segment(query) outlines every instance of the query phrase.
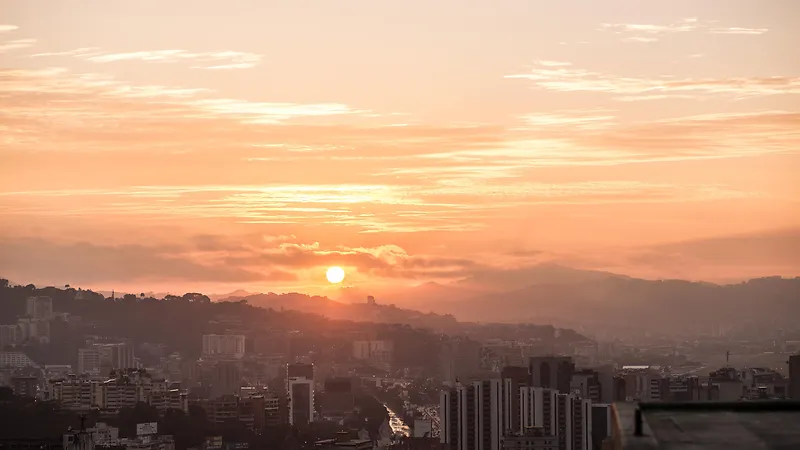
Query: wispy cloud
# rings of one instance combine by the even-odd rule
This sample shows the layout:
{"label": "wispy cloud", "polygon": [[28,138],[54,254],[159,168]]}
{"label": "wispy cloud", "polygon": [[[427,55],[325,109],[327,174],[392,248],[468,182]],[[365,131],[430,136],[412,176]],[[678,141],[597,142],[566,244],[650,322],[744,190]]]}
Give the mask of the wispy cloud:
{"label": "wispy cloud", "polygon": [[758,35],[763,34],[769,31],[768,29],[764,28],[751,28],[731,27],[726,28],[712,28],[709,33],[716,34],[731,34],[754,35]]}
{"label": "wispy cloud", "polygon": [[714,26],[718,21],[702,21],[697,18],[685,18],[678,21],[667,24],[628,24],[622,23],[618,24],[608,23],[601,24],[598,31],[611,32],[620,36],[623,41],[628,42],[650,43],[658,41],[661,37],[672,34],[695,32],[704,32],[714,34],[738,34],[757,35],[765,33],[770,30],[763,28],[722,27]]}
{"label": "wispy cloud", "polygon": [[0,42],[0,53],[3,53],[15,50],[31,47],[37,43],[36,39],[19,39],[2,42]]}
{"label": "wispy cloud", "polygon": [[155,63],[168,63],[189,62],[193,64],[191,68],[220,70],[227,69],[243,69],[255,67],[261,62],[262,56],[254,53],[231,51],[207,52],[194,52],[178,49],[113,53],[104,52],[96,48],[81,48],[73,50],[58,52],[40,53],[32,56],[39,57],[49,57],[64,56],[73,57],[96,63],[109,63],[125,61],[139,61]]}
{"label": "wispy cloud", "polygon": [[674,77],[644,78],[622,77],[570,67],[561,67],[555,68],[537,64],[527,73],[508,75],[504,78],[531,80],[537,88],[565,92],[601,92],[615,95],[620,100],[644,100],[674,97],[695,97],[703,95],[726,95],[738,98],[784,94],[800,94],[800,77],[787,77],[783,76],[716,79],[696,79],[690,78],[678,79]]}
{"label": "wispy cloud", "polygon": [[0,24],[0,33],[4,33],[14,31],[18,29],[19,29],[19,27],[14,25],[4,24]]}

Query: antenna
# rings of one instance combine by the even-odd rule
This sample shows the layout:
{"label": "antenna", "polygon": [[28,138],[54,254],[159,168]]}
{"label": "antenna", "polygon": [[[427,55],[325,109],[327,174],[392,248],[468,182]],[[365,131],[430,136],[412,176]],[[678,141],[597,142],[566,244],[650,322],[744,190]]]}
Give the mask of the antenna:
{"label": "antenna", "polygon": [[726,351],[726,366],[729,366],[730,351]]}

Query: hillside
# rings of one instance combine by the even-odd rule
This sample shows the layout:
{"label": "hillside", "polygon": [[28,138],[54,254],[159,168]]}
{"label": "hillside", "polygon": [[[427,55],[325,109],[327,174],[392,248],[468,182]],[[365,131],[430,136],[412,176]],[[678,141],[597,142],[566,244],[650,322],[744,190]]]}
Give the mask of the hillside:
{"label": "hillside", "polygon": [[459,320],[552,322],[561,326],[577,326],[596,331],[622,328],[668,334],[707,332],[716,327],[747,327],[752,328],[788,325],[800,315],[800,278],[789,279],[776,277],[755,279],[739,284],[724,285],[678,280],[647,280],[619,277],[602,277],[584,281],[564,282],[543,282],[520,289],[477,296],[466,300],[443,302],[436,305],[437,312],[454,311]]}

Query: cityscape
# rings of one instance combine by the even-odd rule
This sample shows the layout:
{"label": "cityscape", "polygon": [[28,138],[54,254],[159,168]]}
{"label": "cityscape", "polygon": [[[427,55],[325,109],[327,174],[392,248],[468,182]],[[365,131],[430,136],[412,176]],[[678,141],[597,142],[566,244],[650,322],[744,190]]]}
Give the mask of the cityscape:
{"label": "cityscape", "polygon": [[798,59],[800,0],[0,0],[0,450],[800,450],[800,67]]}
{"label": "cityscape", "polygon": [[[468,325],[449,334],[418,327],[413,315],[406,324],[336,320],[304,312],[258,308],[236,299],[213,301],[198,292],[161,299],[130,294],[107,296],[83,289],[12,285],[2,279],[3,320],[8,323],[0,326],[0,382],[4,387],[2,442],[12,448],[66,448],[207,449],[230,448],[322,449],[350,448],[443,449],[607,449],[612,444],[616,405],[643,402],[745,403],[800,399],[800,327],[778,330],[768,339],[741,339],[741,335],[715,331],[667,343],[664,338],[606,342],[554,327],[517,324]],[[379,300],[370,296],[363,305],[379,309]],[[24,408],[26,416],[16,416],[14,408]]]}

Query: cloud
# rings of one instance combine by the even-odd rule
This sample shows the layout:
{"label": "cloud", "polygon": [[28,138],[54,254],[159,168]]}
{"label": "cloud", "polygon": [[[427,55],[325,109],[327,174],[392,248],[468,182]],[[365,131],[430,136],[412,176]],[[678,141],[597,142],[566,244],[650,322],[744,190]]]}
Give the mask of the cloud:
{"label": "cloud", "polygon": [[221,265],[201,264],[184,255],[171,253],[162,246],[130,245],[107,245],[87,242],[59,243],[38,239],[17,238],[13,240],[0,240],[0,272],[16,279],[35,279],[39,281],[85,284],[118,281],[154,281],[239,282],[265,281],[270,279],[269,273],[251,271],[247,269]]}
{"label": "cloud", "polygon": [[652,43],[657,41],[662,37],[673,34],[696,32],[704,32],[712,34],[735,34],[758,35],[770,31],[764,28],[720,27],[714,26],[718,21],[702,21],[696,18],[685,18],[670,24],[621,24],[603,23],[597,30],[605,32],[610,32],[620,36],[624,42]]}
{"label": "cloud", "polygon": [[96,63],[109,63],[127,61],[136,61],[156,63],[167,63],[190,62],[194,64],[191,68],[216,70],[233,69],[244,69],[254,67],[261,63],[262,56],[254,53],[233,51],[205,52],[192,52],[180,49],[112,53],[104,52],[96,48],[82,48],[68,51],[33,54],[34,57],[51,57],[64,56],[73,57]]}
{"label": "cloud", "polygon": [[0,53],[4,53],[20,49],[31,47],[37,42],[36,39],[19,39],[15,40],[0,42]]}
{"label": "cloud", "polygon": [[14,25],[4,24],[0,24],[0,33],[2,33],[11,32],[16,30],[20,28],[19,27]]}
{"label": "cloud", "polygon": [[505,78],[530,80],[536,88],[562,92],[595,92],[613,95],[616,100],[647,100],[669,98],[697,98],[701,96],[718,95],[740,98],[800,93],[800,77],[775,76],[771,77],[748,77],[717,79],[698,79],[688,78],[680,79],[666,76],[655,78],[620,77],[587,70],[568,67],[555,68],[536,64],[528,73],[506,75]]}
{"label": "cloud", "polygon": [[716,34],[730,34],[753,35],[757,35],[764,34],[770,30],[763,28],[750,28],[732,27],[727,28],[712,28],[709,33]]}

